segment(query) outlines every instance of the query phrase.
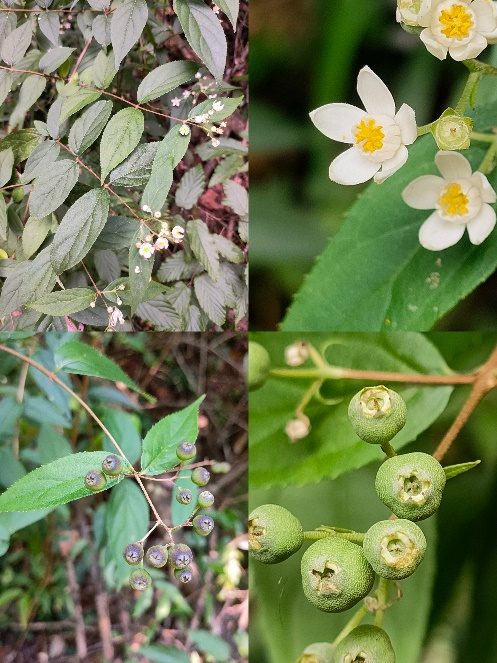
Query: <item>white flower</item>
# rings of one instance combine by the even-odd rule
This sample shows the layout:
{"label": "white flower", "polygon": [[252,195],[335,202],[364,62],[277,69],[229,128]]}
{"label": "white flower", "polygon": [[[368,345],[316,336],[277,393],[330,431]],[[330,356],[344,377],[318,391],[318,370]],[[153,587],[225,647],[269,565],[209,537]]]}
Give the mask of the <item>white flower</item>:
{"label": "white flower", "polygon": [[199,72],[198,71],[195,75],[195,78],[200,79],[202,76],[203,75]]}
{"label": "white flower", "polygon": [[286,364],[293,367],[297,367],[303,364],[307,360],[309,356],[309,352],[307,344],[303,342],[297,342],[285,348],[285,360]]}
{"label": "white flower", "polygon": [[184,236],[185,232],[183,228],[182,227],[178,225],[179,226],[174,226],[171,233],[173,238],[174,239],[178,241],[182,240]]}
{"label": "white flower", "polygon": [[179,107],[181,102],[181,99],[177,97],[173,98],[172,97],[171,102],[173,107]]}
{"label": "white flower", "polygon": [[185,99],[189,97],[191,93],[190,91],[186,90],[182,92],[182,94]]}
{"label": "white flower", "polygon": [[155,249],[154,248],[151,244],[146,242],[147,243],[143,243],[139,249],[139,254],[143,257],[147,259],[151,257],[153,254]]}
{"label": "white flower", "polygon": [[112,310],[111,308],[111,313],[109,321],[109,326],[114,327],[116,326],[118,322],[123,325],[125,321],[122,312],[116,307]]}
{"label": "white flower", "polygon": [[143,205],[142,208],[143,211],[147,213],[151,213],[152,210],[151,209],[148,205]]}
{"label": "white flower", "polygon": [[435,162],[442,176],[427,175],[417,178],[406,187],[402,194],[404,201],[411,207],[422,210],[436,209],[421,226],[419,233],[419,240],[422,246],[428,250],[437,251],[454,245],[461,239],[466,227],[472,244],[477,245],[482,243],[492,231],[496,222],[496,213],[489,203],[495,203],[497,196],[484,174],[477,171],[473,173],[468,160],[458,152],[448,151],[439,151],[435,157]]}
{"label": "white flower", "polygon": [[404,165],[408,157],[407,145],[413,144],[417,136],[417,131],[414,110],[404,103],[395,114],[395,102],[388,88],[369,67],[364,67],[358,74],[357,90],[366,110],[344,103],[334,103],[323,106],[310,113],[311,120],[320,131],[333,140],[352,144],[351,148],[339,155],[331,164],[329,172],[330,179],[340,184],[351,185],[362,183],[374,177],[375,182],[381,183]]}
{"label": "white flower", "polygon": [[158,250],[167,249],[169,245],[169,244],[168,240],[163,237],[159,236],[156,241],[154,247]]}
{"label": "white flower", "polygon": [[218,112],[222,110],[224,108],[224,104],[219,100],[218,100],[214,102],[212,106],[213,110]]}
{"label": "white flower", "polygon": [[179,132],[180,134],[184,136],[185,136],[189,135],[190,131],[190,129],[188,125],[184,124],[180,127]]}
{"label": "white flower", "polygon": [[141,272],[141,268],[137,265],[136,267],[135,265],[134,272],[135,274],[139,274]]}
{"label": "white flower", "polygon": [[154,217],[157,219],[161,218],[162,215],[160,211],[156,211],[154,214]]}
{"label": "white flower", "polygon": [[421,33],[420,37],[429,52],[440,60],[446,59],[448,52],[454,60],[460,61],[477,57],[484,50],[488,43],[493,43],[497,38],[497,14],[493,5],[489,0],[432,0],[431,9],[420,18],[419,25],[425,28]]}
{"label": "white flower", "polygon": [[218,139],[214,138],[212,138],[211,142],[212,146],[216,148],[219,147],[220,143],[220,141]]}
{"label": "white flower", "polygon": [[206,123],[208,121],[209,117],[207,113],[206,113],[194,117],[193,120],[198,124]]}
{"label": "white flower", "polygon": [[118,295],[116,298],[116,302],[118,306],[122,305],[122,301],[120,297]]}
{"label": "white flower", "polygon": [[396,14],[397,21],[412,26],[418,26],[419,22],[431,7],[431,0],[398,0],[397,5],[397,16]]}

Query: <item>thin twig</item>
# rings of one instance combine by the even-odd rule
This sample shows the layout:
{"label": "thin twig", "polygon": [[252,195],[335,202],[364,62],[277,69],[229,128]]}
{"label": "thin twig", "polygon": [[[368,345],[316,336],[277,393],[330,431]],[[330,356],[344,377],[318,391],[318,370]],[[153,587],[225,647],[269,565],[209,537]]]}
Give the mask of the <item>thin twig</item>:
{"label": "thin twig", "polygon": [[304,368],[272,369],[268,375],[275,377],[325,379],[352,379],[364,381],[385,382],[400,382],[418,384],[455,385],[456,384],[471,384],[475,382],[477,374],[426,375],[413,373],[401,373],[365,370],[359,370],[328,365],[321,368]]}
{"label": "thin twig", "polygon": [[81,603],[79,587],[74,567],[74,565],[69,556],[66,561],[66,570],[68,581],[69,590],[74,604],[75,630],[75,636],[77,655],[82,662],[87,656],[87,647],[85,625],[83,618],[83,612]]}

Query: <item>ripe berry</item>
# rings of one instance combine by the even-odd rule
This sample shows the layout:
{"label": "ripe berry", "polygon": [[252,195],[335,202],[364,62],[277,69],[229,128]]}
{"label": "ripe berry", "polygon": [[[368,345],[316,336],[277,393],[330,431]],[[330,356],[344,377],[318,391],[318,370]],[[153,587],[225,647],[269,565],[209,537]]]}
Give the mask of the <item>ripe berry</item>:
{"label": "ripe berry", "polygon": [[185,544],[175,544],[170,548],[169,553],[169,559],[172,566],[177,569],[182,569],[190,565],[193,559],[193,554],[190,548]]}
{"label": "ripe berry", "polygon": [[133,589],[142,591],[148,588],[152,584],[152,579],[149,573],[144,569],[136,569],[131,573],[130,578],[130,584]]}
{"label": "ripe berry", "polygon": [[380,577],[399,580],[407,577],[413,573],[422,561],[426,550],[426,539],[421,529],[414,523],[409,520],[402,519],[379,521],[366,532],[363,544],[364,554],[375,571]]}
{"label": "ripe berry", "polygon": [[114,454],[109,454],[102,463],[102,470],[105,474],[113,477],[119,475],[123,472],[124,466],[121,458]]}
{"label": "ripe berry", "polygon": [[209,482],[210,478],[210,473],[206,468],[202,467],[196,467],[192,472],[191,479],[193,483],[199,486],[205,486]]}
{"label": "ripe berry", "polygon": [[144,553],[142,545],[139,543],[133,543],[126,546],[123,552],[123,556],[126,562],[131,565],[136,565],[140,563],[143,558]]}
{"label": "ripe berry", "polygon": [[376,626],[370,625],[361,625],[352,630],[345,638],[339,642],[335,649],[334,658],[335,663],[395,663],[395,654],[390,639],[384,630]]}
{"label": "ripe berry", "polygon": [[150,547],[147,551],[145,556],[147,563],[151,566],[155,568],[162,568],[166,564],[168,557],[168,550],[166,546],[159,545],[155,545]]}
{"label": "ripe berry", "polygon": [[336,536],[331,536],[317,541],[310,546],[302,557],[301,568],[303,588],[306,598],[319,609],[328,612],[340,612],[350,608],[367,595],[373,586],[375,577],[373,570],[366,558],[361,547]]}
{"label": "ripe berry", "polygon": [[177,579],[182,583],[186,583],[190,582],[193,576],[192,570],[190,566],[188,566],[182,569],[175,569],[174,574]]}
{"label": "ripe berry", "polygon": [[405,425],[407,417],[407,410],[405,402],[398,393],[381,385],[374,387],[367,387],[363,389],[354,396],[349,404],[348,415],[353,428],[360,439],[373,444],[383,444],[390,441]]}
{"label": "ripe berry", "polygon": [[285,508],[274,504],[266,504],[255,509],[249,516],[249,549],[253,557],[261,562],[269,564],[282,562],[299,550],[303,543],[303,529],[299,520]]}
{"label": "ripe berry", "polygon": [[332,644],[324,642],[317,642],[319,643],[314,643],[306,647],[302,655],[299,659],[297,663],[334,663],[333,652],[334,649]]}
{"label": "ripe berry", "polygon": [[271,366],[269,354],[265,348],[259,344],[254,342],[249,342],[248,349],[248,386],[249,390],[255,390],[263,386],[267,380]]}
{"label": "ripe berry", "polygon": [[212,506],[214,502],[214,498],[213,494],[209,491],[206,490],[199,493],[197,502],[198,506],[202,508],[206,508]]}
{"label": "ripe berry", "polygon": [[179,444],[176,450],[176,455],[181,461],[185,461],[190,460],[195,457],[196,453],[196,446],[188,441],[184,441]]}
{"label": "ripe berry", "polygon": [[187,505],[191,503],[192,501],[192,495],[191,491],[187,489],[183,489],[176,495],[176,499],[180,504]]}
{"label": "ripe berry", "polygon": [[446,481],[446,475],[440,463],[430,455],[420,452],[414,452],[389,458],[380,466],[376,478],[375,487],[380,500],[400,518],[417,521],[430,517],[439,507]]}
{"label": "ripe berry", "polygon": [[87,474],[85,478],[84,483],[87,489],[91,491],[97,492],[103,490],[106,485],[106,478],[103,473],[98,470],[90,470]]}
{"label": "ripe berry", "polygon": [[197,515],[193,520],[193,528],[197,534],[201,536],[205,536],[209,535],[212,531],[214,527],[214,520],[209,516],[201,514],[203,515]]}

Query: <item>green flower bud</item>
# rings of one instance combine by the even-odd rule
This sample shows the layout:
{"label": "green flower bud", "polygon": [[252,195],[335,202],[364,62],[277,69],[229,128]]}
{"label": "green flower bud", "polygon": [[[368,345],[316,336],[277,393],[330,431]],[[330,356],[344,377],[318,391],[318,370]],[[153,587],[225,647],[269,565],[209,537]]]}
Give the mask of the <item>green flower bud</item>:
{"label": "green flower bud", "polygon": [[214,503],[214,498],[213,494],[209,491],[205,490],[198,494],[198,506],[201,508],[206,508],[212,506]]}
{"label": "green flower bud", "polygon": [[340,612],[350,608],[367,595],[374,585],[375,573],[367,560],[361,547],[337,536],[330,536],[313,543],[303,555],[301,565],[303,590],[307,599],[321,610],[328,612]]}
{"label": "green flower bud", "polygon": [[151,566],[155,568],[162,568],[166,564],[168,557],[168,550],[166,546],[160,545],[155,545],[150,547],[147,551],[145,556],[147,563]]}
{"label": "green flower bud", "polygon": [[136,569],[131,573],[130,578],[130,584],[133,589],[142,591],[148,588],[152,583],[152,579],[149,573],[144,569]]}
{"label": "green flower bud", "polygon": [[369,529],[364,538],[363,547],[364,554],[376,573],[382,578],[400,580],[409,576],[415,571],[423,559],[426,549],[426,539],[421,529],[413,521],[402,519],[379,521]]}
{"label": "green flower bud", "polygon": [[299,550],[303,543],[303,529],[299,520],[285,508],[275,504],[266,504],[255,509],[249,516],[249,551],[253,557],[263,563],[270,564],[282,562]]}
{"label": "green flower bud", "polygon": [[210,473],[206,468],[202,467],[196,467],[192,472],[191,479],[193,483],[199,486],[205,486],[209,482],[210,478]]}
{"label": "green flower bud", "polygon": [[209,535],[212,531],[214,527],[214,520],[209,516],[202,514],[195,517],[192,522],[194,531],[201,536],[205,536]]}
{"label": "green flower bud", "polygon": [[178,492],[176,496],[176,500],[181,504],[186,505],[190,504],[192,501],[192,492],[187,489],[183,489]]}
{"label": "green flower bud", "polygon": [[432,123],[431,127],[431,131],[439,148],[443,150],[463,150],[469,148],[470,144],[470,134],[473,128],[473,120],[468,117],[462,117],[456,113],[453,109],[449,108],[443,113],[439,119]]}
{"label": "green flower bud", "polygon": [[102,463],[102,470],[106,475],[111,476],[117,476],[121,474],[124,469],[124,465],[121,458],[114,454],[109,454]]}
{"label": "green flower bud", "polygon": [[91,491],[96,492],[100,491],[104,489],[106,485],[106,478],[103,473],[98,470],[90,470],[87,474],[85,478],[84,483],[86,488]]}
{"label": "green flower bud", "polygon": [[298,660],[297,663],[334,663],[333,652],[333,646],[329,643],[322,642],[318,643],[314,643],[306,647],[302,655]]}
{"label": "green flower bud", "polygon": [[182,461],[190,460],[195,457],[196,453],[196,446],[188,441],[184,441],[177,446],[176,453],[177,457]]}
{"label": "green flower bud", "polygon": [[175,569],[174,574],[174,575],[179,581],[183,583],[187,583],[190,582],[193,576],[192,569],[190,566],[188,566],[182,569]]}
{"label": "green flower bud", "polygon": [[365,387],[353,397],[349,405],[348,414],[351,423],[359,438],[371,444],[383,444],[390,441],[405,425],[407,417],[407,410],[405,402],[398,393],[384,386],[380,385],[375,387]]}
{"label": "green flower bud", "polygon": [[335,663],[395,663],[395,654],[390,639],[384,630],[376,626],[370,625],[361,625],[352,630],[345,638],[338,643],[335,650]]}
{"label": "green flower bud", "polygon": [[269,354],[265,348],[259,344],[254,342],[249,342],[248,351],[248,386],[249,390],[255,390],[260,388],[266,383],[271,366]]}
{"label": "green flower bud", "polygon": [[170,562],[173,567],[177,569],[182,569],[190,565],[193,559],[193,554],[190,548],[185,544],[175,544],[170,548],[169,552],[169,556]]}
{"label": "green flower bud", "polygon": [[381,501],[398,517],[414,521],[422,520],[431,516],[439,507],[446,481],[446,475],[440,463],[430,455],[420,452],[414,452],[387,459],[380,467],[377,474],[375,483],[376,491]]}
{"label": "green flower bud", "polygon": [[136,565],[140,563],[143,558],[144,554],[143,548],[141,543],[133,543],[126,546],[123,552],[123,556],[126,562],[131,565]]}

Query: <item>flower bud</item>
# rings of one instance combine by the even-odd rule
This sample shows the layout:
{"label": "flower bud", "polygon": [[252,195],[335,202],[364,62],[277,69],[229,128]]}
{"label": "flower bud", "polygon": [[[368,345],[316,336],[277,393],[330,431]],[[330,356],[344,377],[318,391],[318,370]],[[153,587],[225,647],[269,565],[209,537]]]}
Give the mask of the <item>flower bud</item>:
{"label": "flower bud", "polygon": [[432,124],[431,131],[439,148],[443,150],[462,150],[467,149],[470,145],[470,136],[473,126],[473,120],[468,117],[462,117],[456,114],[454,110],[450,108],[443,113],[441,117]]}
{"label": "flower bud", "polygon": [[311,424],[309,419],[305,414],[299,413],[298,417],[288,422],[285,427],[285,431],[289,439],[292,443],[304,438],[308,435],[311,429]]}
{"label": "flower bud", "polygon": [[285,361],[288,366],[295,367],[302,365],[309,357],[309,352],[307,344],[304,342],[297,342],[285,348]]}
{"label": "flower bud", "polygon": [[372,444],[383,444],[390,441],[405,425],[407,416],[407,410],[405,402],[398,393],[382,385],[374,387],[365,387],[352,398],[348,410],[349,419],[356,433],[360,439]]}
{"label": "flower bud", "polygon": [[[419,22],[431,7],[431,0],[398,0],[397,5],[397,13],[396,17],[398,22],[402,24],[402,27],[407,28],[407,32],[415,32],[417,35],[422,29]],[[415,27],[415,31],[411,29]]]}

